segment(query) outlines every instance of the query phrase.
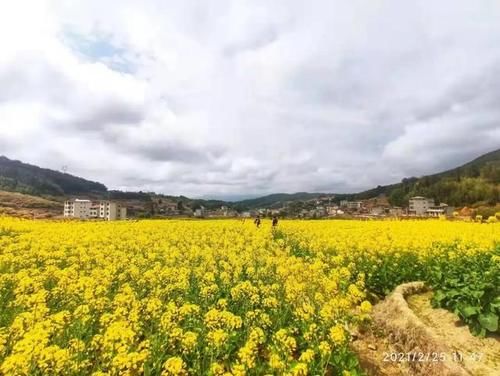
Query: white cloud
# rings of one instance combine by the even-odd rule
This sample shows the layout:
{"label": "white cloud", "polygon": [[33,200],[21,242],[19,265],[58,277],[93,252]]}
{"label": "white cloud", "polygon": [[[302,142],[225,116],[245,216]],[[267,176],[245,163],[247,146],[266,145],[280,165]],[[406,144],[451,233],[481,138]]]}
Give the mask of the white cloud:
{"label": "white cloud", "polygon": [[53,168],[68,165],[72,173],[103,182],[111,188],[153,190],[174,194],[227,196],[301,190],[344,191],[358,190],[416,175],[454,166],[500,145],[500,113],[496,108],[500,95],[497,65],[500,61],[500,5],[494,0],[474,4],[464,1],[421,2],[411,5],[393,1],[367,2],[242,1],[84,1],[4,1],[0,8],[0,154]]}

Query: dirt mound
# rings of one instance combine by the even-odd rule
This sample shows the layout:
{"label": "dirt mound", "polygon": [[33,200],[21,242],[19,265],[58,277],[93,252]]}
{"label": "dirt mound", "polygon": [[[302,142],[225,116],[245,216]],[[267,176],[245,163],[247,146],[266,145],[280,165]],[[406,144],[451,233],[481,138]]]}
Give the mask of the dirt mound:
{"label": "dirt mound", "polygon": [[468,328],[452,313],[445,310],[432,308],[430,301],[432,294],[425,286],[423,282],[414,282],[398,286],[386,299],[374,306],[373,323],[369,329],[355,335],[351,347],[358,355],[362,366],[369,375],[383,375],[388,376],[397,375],[456,376],[469,375],[500,376],[500,337],[480,338],[471,335]]}
{"label": "dirt mound", "polygon": [[384,335],[383,333],[376,330],[373,326],[361,333],[357,332],[354,339],[351,344],[351,348],[357,355],[361,366],[368,376],[412,376],[411,369],[405,363],[384,361],[385,354],[396,353],[396,349]]}
{"label": "dirt mound", "polygon": [[492,336],[485,338],[476,337],[471,334],[468,327],[454,314],[444,309],[436,309],[431,306],[432,291],[427,293],[412,295],[407,300],[409,308],[434,332],[441,342],[448,346],[455,354],[455,358],[463,360],[463,367],[473,375],[500,375],[500,336]]}

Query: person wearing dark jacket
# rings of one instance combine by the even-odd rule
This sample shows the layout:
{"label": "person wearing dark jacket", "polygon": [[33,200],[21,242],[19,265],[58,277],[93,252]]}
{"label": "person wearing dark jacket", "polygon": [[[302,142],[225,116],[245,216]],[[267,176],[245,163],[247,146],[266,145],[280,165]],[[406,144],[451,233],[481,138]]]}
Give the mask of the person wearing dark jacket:
{"label": "person wearing dark jacket", "polygon": [[257,216],[254,221],[254,225],[255,224],[257,228],[259,228],[261,223],[260,216]]}
{"label": "person wearing dark jacket", "polygon": [[278,224],[278,220],[277,216],[273,216],[272,221],[272,227],[276,227]]}

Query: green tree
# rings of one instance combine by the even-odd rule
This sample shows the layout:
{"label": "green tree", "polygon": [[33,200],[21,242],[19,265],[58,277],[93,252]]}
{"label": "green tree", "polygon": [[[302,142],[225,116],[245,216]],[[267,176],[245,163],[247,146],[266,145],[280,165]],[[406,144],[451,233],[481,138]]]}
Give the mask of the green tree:
{"label": "green tree", "polygon": [[391,205],[396,206],[405,206],[406,196],[405,192],[404,187],[400,187],[392,190],[389,196],[389,201]]}
{"label": "green tree", "polygon": [[179,210],[181,212],[185,210],[185,206],[183,202],[184,201],[178,201],[177,204],[177,210]]}

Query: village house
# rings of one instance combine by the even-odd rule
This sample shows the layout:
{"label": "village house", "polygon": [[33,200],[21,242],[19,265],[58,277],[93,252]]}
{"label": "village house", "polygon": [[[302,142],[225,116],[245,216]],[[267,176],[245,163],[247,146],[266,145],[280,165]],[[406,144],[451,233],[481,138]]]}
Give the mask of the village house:
{"label": "village house", "polygon": [[216,212],[217,215],[223,217],[236,217],[238,213],[234,210],[226,206],[220,206],[222,207],[218,210]]}
{"label": "village house", "polygon": [[389,209],[384,206],[374,206],[370,208],[370,214],[376,216],[381,216],[387,214],[388,210]]}
{"label": "village house", "polygon": [[427,214],[427,210],[434,206],[435,206],[435,204],[434,199],[430,199],[425,197],[420,196],[416,196],[409,199],[409,213],[418,216],[424,216]]}
{"label": "village house", "polygon": [[402,207],[394,206],[389,209],[389,214],[392,216],[402,216],[404,213],[404,211]]}
{"label": "village house", "polygon": [[339,208],[339,207],[335,205],[331,205],[326,207],[326,211],[328,216],[333,216],[337,215],[337,211]]}
{"label": "village house", "polygon": [[327,212],[324,206],[317,206],[315,209],[316,216],[319,217],[323,217],[327,215]]}
{"label": "village house", "polygon": [[362,208],[363,206],[363,202],[361,201],[348,201],[344,200],[342,201],[341,202],[341,207],[344,207],[350,210],[358,210]]}
{"label": "village house", "polygon": [[165,199],[160,197],[158,198],[153,198],[152,201],[154,212],[162,214],[171,215],[179,214],[177,203],[174,202],[167,199]]}
{"label": "village house", "polygon": [[115,202],[109,201],[100,201],[96,202],[86,199],[75,199],[66,201],[64,205],[64,211],[63,213],[64,217],[68,217],[82,219],[93,219],[91,218],[109,220],[121,220],[126,219],[127,213],[126,208]]}
{"label": "village house", "polygon": [[437,206],[430,206],[426,213],[430,216],[433,217],[438,217],[442,215],[449,216],[453,215],[454,208],[444,203],[441,203]]}
{"label": "village house", "polygon": [[298,215],[299,218],[305,218],[309,217],[309,210],[305,209],[301,209]]}
{"label": "village house", "polygon": [[195,209],[193,215],[200,218],[204,217],[206,213],[205,209],[202,205],[200,208]]}

